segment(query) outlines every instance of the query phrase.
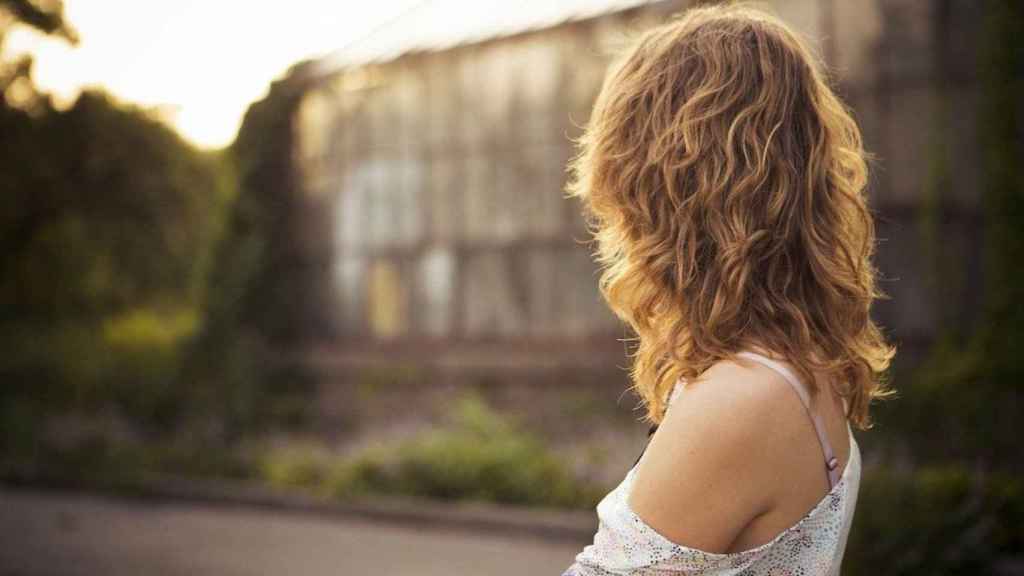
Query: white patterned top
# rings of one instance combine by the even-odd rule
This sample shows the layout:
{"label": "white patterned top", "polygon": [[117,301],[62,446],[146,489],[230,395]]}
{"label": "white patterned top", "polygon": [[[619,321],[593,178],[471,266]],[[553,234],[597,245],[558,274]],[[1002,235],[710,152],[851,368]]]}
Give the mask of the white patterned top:
{"label": "white patterned top", "polygon": [[[735,553],[712,553],[674,543],[655,531],[633,512],[627,503],[637,465],[630,469],[621,483],[604,497],[597,507],[599,527],[592,544],[585,546],[562,576],[666,576],[670,575],[819,576],[838,576],[855,508],[859,489],[861,466],[860,450],[848,422],[847,426],[850,442],[850,454],[847,465],[830,491],[802,519],[779,534],[771,541],[755,548]],[[799,386],[791,373],[782,366],[763,363],[779,370],[795,386]],[[677,386],[672,395],[673,400],[681,388]]]}

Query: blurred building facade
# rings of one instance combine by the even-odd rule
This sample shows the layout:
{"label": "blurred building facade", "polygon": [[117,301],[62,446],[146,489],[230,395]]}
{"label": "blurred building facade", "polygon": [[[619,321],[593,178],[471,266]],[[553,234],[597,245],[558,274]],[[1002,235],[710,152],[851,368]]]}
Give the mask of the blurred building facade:
{"label": "blurred building facade", "polygon": [[[306,191],[322,225],[309,227],[307,243],[329,270],[337,350],[366,361],[386,361],[398,352],[438,362],[497,362],[520,353],[520,362],[625,364],[621,339],[628,334],[602,303],[578,204],[564,198],[566,167],[612,56],[632,35],[688,6],[686,1],[562,3],[487,3],[474,14],[446,13],[445,2],[426,2],[351,48],[319,63],[321,77],[307,92],[298,114],[296,157]],[[869,193],[877,218],[882,289],[893,298],[877,304],[876,316],[908,356],[923,351],[940,322],[968,327],[979,301],[980,245],[977,140],[978,82],[973,71],[978,23],[968,2],[903,0],[775,0],[765,4],[811,39],[834,74],[837,89],[852,107],[875,159]],[[947,223],[941,240],[928,235],[929,218]],[[961,277],[942,277],[943,262],[955,262]],[[929,242],[942,249],[929,258]]]}

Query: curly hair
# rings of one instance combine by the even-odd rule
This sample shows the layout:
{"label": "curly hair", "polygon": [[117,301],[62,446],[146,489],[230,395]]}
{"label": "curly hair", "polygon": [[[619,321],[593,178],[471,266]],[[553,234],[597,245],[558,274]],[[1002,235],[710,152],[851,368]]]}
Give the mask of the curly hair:
{"label": "curly hair", "polygon": [[870,317],[872,301],[889,296],[876,288],[874,223],[865,195],[869,159],[850,111],[831,90],[822,64],[801,38],[773,15],[746,5],[695,7],[642,34],[609,69],[571,164],[567,195],[581,199],[601,267],[600,291],[612,310],[636,332],[630,376],[650,423],[660,424],[668,394],[679,379],[691,381],[716,362],[754,344],[791,360],[815,397],[820,391],[811,371],[821,371],[848,402],[847,418],[862,431],[872,427],[869,409],[872,400],[897,394],[886,385],[886,371],[896,351]]}

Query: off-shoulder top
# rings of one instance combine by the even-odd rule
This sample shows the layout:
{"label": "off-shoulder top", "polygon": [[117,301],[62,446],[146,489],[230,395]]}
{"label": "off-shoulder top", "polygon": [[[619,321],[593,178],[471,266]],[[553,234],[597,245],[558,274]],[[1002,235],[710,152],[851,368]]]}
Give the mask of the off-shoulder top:
{"label": "off-shoulder top", "polygon": [[[649,526],[631,510],[627,502],[638,462],[629,470],[622,482],[604,497],[596,508],[600,524],[592,542],[582,550],[562,576],[612,576],[727,575],[763,576],[785,574],[808,576],[838,576],[855,508],[860,484],[861,453],[848,422],[847,427],[850,443],[850,456],[841,474],[820,417],[810,411],[808,394],[801,382],[786,366],[752,351],[742,351],[738,355],[761,363],[779,372],[794,389],[811,416],[825,456],[825,468],[831,487],[829,492],[800,520],[763,545],[737,553],[712,553],[674,543]],[[669,400],[673,402],[682,388],[678,383]]]}

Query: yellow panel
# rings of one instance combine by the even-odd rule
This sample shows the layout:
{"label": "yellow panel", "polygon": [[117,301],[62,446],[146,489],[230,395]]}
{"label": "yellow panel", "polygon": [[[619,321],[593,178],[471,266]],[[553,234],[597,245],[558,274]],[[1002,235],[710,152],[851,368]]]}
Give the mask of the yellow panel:
{"label": "yellow panel", "polygon": [[407,330],[407,313],[405,297],[399,271],[393,262],[385,260],[377,260],[372,265],[368,279],[368,315],[370,331],[375,336],[381,338],[391,338],[404,334]]}

